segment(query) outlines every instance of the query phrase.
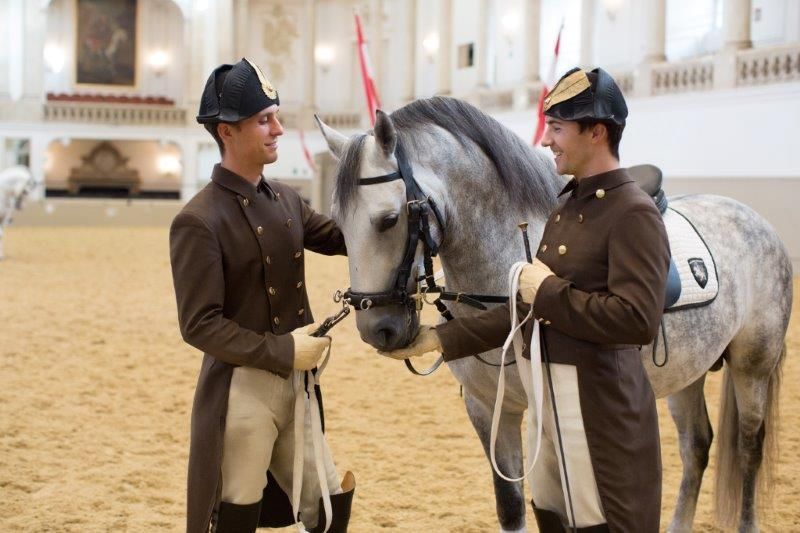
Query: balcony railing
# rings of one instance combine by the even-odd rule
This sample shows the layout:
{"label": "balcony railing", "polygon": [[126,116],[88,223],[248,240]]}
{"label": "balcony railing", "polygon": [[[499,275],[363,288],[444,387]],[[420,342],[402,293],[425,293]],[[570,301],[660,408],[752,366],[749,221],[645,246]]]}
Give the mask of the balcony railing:
{"label": "balcony railing", "polygon": [[714,74],[713,58],[708,57],[676,63],[665,63],[654,66],[652,73],[652,91],[653,95],[667,94],[684,92],[709,90],[713,88]]}
{"label": "balcony railing", "polygon": [[155,105],[127,104],[104,103],[94,102],[89,103],[79,102],[47,101],[44,105],[44,120],[55,122],[71,122],[96,124],[162,126],[186,126],[186,109],[171,106]]}
{"label": "balcony railing", "polygon": [[737,54],[737,71],[736,82],[737,86],[748,86],[795,81],[800,79],[800,43],[789,46],[744,50]]}

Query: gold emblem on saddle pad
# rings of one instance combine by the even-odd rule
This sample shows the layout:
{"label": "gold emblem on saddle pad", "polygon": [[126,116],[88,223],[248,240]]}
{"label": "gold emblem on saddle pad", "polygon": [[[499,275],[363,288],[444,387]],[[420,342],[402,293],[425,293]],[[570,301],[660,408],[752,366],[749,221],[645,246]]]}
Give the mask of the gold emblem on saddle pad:
{"label": "gold emblem on saddle pad", "polygon": [[262,87],[262,89],[267,97],[273,100],[277,98],[277,92],[276,90],[265,76],[259,67],[249,60],[245,58],[245,59],[253,68],[257,74]]}
{"label": "gold emblem on saddle pad", "polygon": [[553,89],[544,101],[544,111],[548,111],[553,106],[568,100],[590,88],[591,84],[584,70],[578,70],[560,81]]}

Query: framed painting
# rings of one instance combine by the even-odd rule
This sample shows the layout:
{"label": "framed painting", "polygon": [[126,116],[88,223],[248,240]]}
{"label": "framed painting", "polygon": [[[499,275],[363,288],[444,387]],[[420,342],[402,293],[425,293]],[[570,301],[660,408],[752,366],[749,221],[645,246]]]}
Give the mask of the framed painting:
{"label": "framed painting", "polygon": [[100,85],[120,87],[131,87],[136,85],[137,25],[137,0],[76,0],[76,85]]}

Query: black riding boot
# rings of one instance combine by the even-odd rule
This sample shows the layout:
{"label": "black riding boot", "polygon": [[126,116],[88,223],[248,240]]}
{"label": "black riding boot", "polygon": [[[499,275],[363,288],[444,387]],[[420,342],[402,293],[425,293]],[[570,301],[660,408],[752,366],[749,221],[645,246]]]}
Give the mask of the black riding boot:
{"label": "black riding boot", "polygon": [[211,529],[212,533],[255,533],[259,520],[261,503],[260,501],[253,504],[243,505],[239,505],[226,502],[221,502]]}
{"label": "black riding boot", "polygon": [[535,504],[532,499],[531,503],[534,514],[540,533],[563,533],[567,530],[563,524],[560,517],[556,512],[539,508],[535,506]]}
{"label": "black riding boot", "polygon": [[[347,533],[355,487],[355,480],[352,472],[347,472],[344,477],[341,486],[344,492],[330,496],[332,509],[332,519],[331,526],[327,533]],[[319,500],[319,509],[317,526],[309,530],[309,533],[323,533],[326,521],[326,516],[322,499]]]}

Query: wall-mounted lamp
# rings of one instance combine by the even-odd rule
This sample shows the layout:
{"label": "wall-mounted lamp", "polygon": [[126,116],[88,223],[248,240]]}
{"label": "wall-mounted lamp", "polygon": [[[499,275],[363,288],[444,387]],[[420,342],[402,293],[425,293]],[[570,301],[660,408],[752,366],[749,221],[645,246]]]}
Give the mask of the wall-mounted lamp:
{"label": "wall-mounted lamp", "polygon": [[425,55],[429,61],[433,61],[439,50],[440,44],[439,37],[438,33],[431,33],[426,36],[422,41],[422,45]]}
{"label": "wall-mounted lamp", "polygon": [[603,0],[603,5],[607,15],[613,22],[616,16],[622,8],[626,0]]}
{"label": "wall-mounted lamp", "polygon": [[52,43],[46,45],[43,52],[44,60],[51,72],[58,74],[62,71],[66,60],[66,54],[64,50],[61,46]]}
{"label": "wall-mounted lamp", "polygon": [[161,174],[172,175],[179,175],[182,169],[179,157],[172,155],[160,155],[157,160],[157,168]]}
{"label": "wall-mounted lamp", "polygon": [[501,19],[502,34],[507,40],[512,41],[518,33],[520,25],[520,20],[519,15],[515,12],[508,12]]}
{"label": "wall-mounted lamp", "polygon": [[320,44],[315,47],[314,54],[315,60],[323,72],[327,72],[335,58],[335,52],[333,47],[328,45]]}
{"label": "wall-mounted lamp", "polygon": [[156,75],[161,75],[165,71],[167,66],[169,63],[169,55],[163,50],[156,50],[151,53],[148,57],[147,61],[148,65],[152,68]]}

